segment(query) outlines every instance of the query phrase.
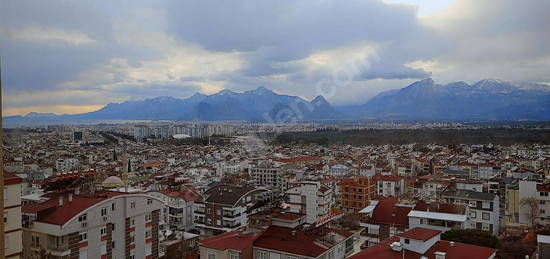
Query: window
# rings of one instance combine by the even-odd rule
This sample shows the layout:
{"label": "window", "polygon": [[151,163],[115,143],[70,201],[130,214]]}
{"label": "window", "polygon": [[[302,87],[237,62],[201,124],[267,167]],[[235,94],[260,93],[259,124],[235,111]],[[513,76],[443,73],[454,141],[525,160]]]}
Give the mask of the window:
{"label": "window", "polygon": [[475,211],[470,211],[470,217],[474,219],[477,217],[477,212]]}
{"label": "window", "polygon": [[482,215],[482,219],[485,220],[489,220],[490,218],[490,214],[485,212],[483,212]]}
{"label": "window", "polygon": [[135,208],[136,206],[135,200],[134,202],[133,200],[130,204],[131,209],[132,208]]}
{"label": "window", "polygon": [[368,229],[368,233],[371,234],[377,235],[379,234],[379,230],[378,228],[370,227]]}
{"label": "window", "polygon": [[490,209],[491,206],[489,205],[492,205],[488,202],[482,202],[482,208],[485,209]]}
{"label": "window", "polygon": [[87,239],[87,232],[81,232],[79,235],[79,242],[86,241]]}
{"label": "window", "polygon": [[539,202],[540,205],[545,205],[545,201],[542,200],[540,201]]}
{"label": "window", "polygon": [[107,227],[102,227],[100,230],[100,235],[103,236],[107,234]]}
{"label": "window", "polygon": [[410,242],[410,240],[408,239],[404,239],[404,243],[407,244],[411,243]]}
{"label": "window", "polygon": [[130,236],[130,243],[134,243],[135,241],[135,235],[133,234],[131,235]]}
{"label": "window", "polygon": [[130,226],[134,226],[135,224],[135,218],[133,217],[131,217],[129,221],[130,221]]}
{"label": "window", "polygon": [[102,244],[100,248],[100,254],[102,255],[107,254],[107,248],[106,244]]}
{"label": "window", "polygon": [[209,253],[208,255],[208,259],[215,259],[216,258],[214,253]]}
{"label": "window", "polygon": [[111,206],[112,211],[115,211],[115,203],[112,203]]}
{"label": "window", "polygon": [[145,233],[145,237],[146,239],[151,237],[152,233],[151,235],[151,230],[146,230]]}
{"label": "window", "polygon": [[107,207],[103,207],[105,208],[101,208],[101,216],[106,216],[107,214]]}
{"label": "window", "polygon": [[145,219],[146,222],[148,222],[152,220],[152,215],[153,214],[150,213],[146,214]]}
{"label": "window", "polygon": [[36,247],[40,246],[40,240],[38,235],[34,235],[32,236],[31,237],[31,246]]}
{"label": "window", "polygon": [[540,192],[540,196],[546,196],[544,197],[548,196],[548,192]]}
{"label": "window", "polygon": [[541,209],[540,212],[540,214],[545,214],[545,210],[543,209]]}
{"label": "window", "polygon": [[478,206],[477,205],[477,202],[475,201],[469,201],[469,206],[474,207]]}
{"label": "window", "polygon": [[81,215],[80,215],[78,219],[80,223],[81,222],[88,220],[87,219],[87,214],[86,213]]}
{"label": "window", "polygon": [[4,224],[6,225],[8,221],[8,212],[5,212],[4,215]]}
{"label": "window", "polygon": [[257,251],[256,254],[256,258],[259,259],[269,259],[268,254],[267,252],[263,251]]}
{"label": "window", "polygon": [[115,247],[115,241],[113,241],[115,240],[111,241],[111,248],[114,249]]}
{"label": "window", "polygon": [[147,198],[147,204],[152,204],[153,202],[153,200],[149,198],[148,200]]}
{"label": "window", "polygon": [[239,259],[240,257],[238,253],[233,253],[235,252],[231,253],[230,258],[231,259]]}

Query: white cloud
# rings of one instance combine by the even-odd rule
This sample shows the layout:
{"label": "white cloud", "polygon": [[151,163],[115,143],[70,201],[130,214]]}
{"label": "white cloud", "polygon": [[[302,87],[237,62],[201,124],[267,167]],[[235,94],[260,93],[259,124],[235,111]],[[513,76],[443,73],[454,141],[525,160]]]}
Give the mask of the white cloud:
{"label": "white cloud", "polygon": [[27,26],[22,28],[16,29],[4,29],[5,33],[10,37],[16,40],[23,41],[42,43],[53,42],[62,42],[67,44],[76,45],[91,44],[97,42],[91,38],[87,35],[83,33],[75,31],[67,31],[59,28],[49,27],[31,26]]}

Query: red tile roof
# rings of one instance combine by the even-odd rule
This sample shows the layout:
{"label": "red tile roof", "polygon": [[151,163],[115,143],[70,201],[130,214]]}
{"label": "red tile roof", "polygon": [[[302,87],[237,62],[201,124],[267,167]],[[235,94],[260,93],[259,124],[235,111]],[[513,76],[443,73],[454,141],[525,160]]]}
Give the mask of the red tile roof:
{"label": "red tile roof", "polygon": [[166,189],[159,191],[161,193],[167,196],[180,198],[186,201],[186,202],[195,201],[199,200],[201,197],[195,189],[191,187],[185,187],[184,189],[180,190],[170,190]]}
{"label": "red tile roof", "polygon": [[44,211],[50,208],[57,208],[51,212],[45,213],[35,221],[57,225],[63,225],[75,216],[90,207],[107,199],[106,197],[85,197],[75,196],[70,203],[67,197],[63,197],[63,206],[58,205],[59,201],[58,198],[54,198],[47,201],[43,203],[37,204],[27,205],[22,207],[22,212],[27,213],[32,213]]}
{"label": "red tile roof", "polygon": [[372,177],[377,181],[390,181],[395,182],[399,181],[404,178],[403,177],[398,175],[388,175],[376,174]]}
{"label": "red tile roof", "polygon": [[234,250],[241,251],[252,246],[253,242],[259,237],[259,234],[249,233],[242,233],[239,231],[234,231],[228,232],[215,236],[205,239],[200,242],[200,246],[223,251],[229,249]]}
{"label": "red tile roof", "polygon": [[373,259],[402,259],[403,257],[409,259],[420,259],[423,255],[429,259],[435,259],[435,252],[445,252],[446,254],[445,259],[487,259],[496,253],[496,249],[455,242],[452,246],[449,241],[439,241],[423,254],[419,254],[405,249],[404,252],[393,251],[389,246],[392,242],[399,241],[398,237],[394,236],[381,242],[381,243],[372,247],[368,248],[350,258],[355,259],[362,259],[366,258]]}
{"label": "red tile roof", "polygon": [[282,213],[279,215],[273,218],[277,219],[286,220],[292,221],[304,217],[304,214],[288,212],[284,213]]}
{"label": "red tile roof", "polygon": [[13,185],[22,183],[22,181],[23,179],[14,174],[7,172],[4,171],[4,185]]}
{"label": "red tile roof", "polygon": [[[262,235],[254,242],[254,246],[256,247],[274,250],[299,255],[313,257],[317,257],[328,250],[324,245],[317,241],[320,236],[313,234],[307,234],[303,231],[299,230],[295,230],[295,235],[291,235],[293,229],[275,226],[271,226],[269,229],[262,233]],[[325,230],[337,233],[346,237],[352,236],[352,233],[345,231],[335,231],[331,229],[326,229]]]}
{"label": "red tile roof", "polygon": [[[401,226],[408,227],[409,224],[408,213],[413,209],[409,207],[401,207],[395,206],[398,202],[400,198],[392,197],[382,197],[384,198],[377,199],[378,203],[375,208],[371,217],[368,222],[377,224],[396,225]],[[425,210],[426,206],[424,202],[418,202],[414,209],[421,210]]]}
{"label": "red tile roof", "polygon": [[537,191],[540,192],[550,192],[550,184],[537,184],[536,187]]}
{"label": "red tile roof", "polygon": [[153,167],[162,166],[165,164],[162,162],[149,162],[151,163],[147,163],[142,166],[146,167]]}
{"label": "red tile roof", "polygon": [[417,227],[397,235],[406,238],[417,240],[427,241],[428,240],[441,233],[443,231],[424,228]]}

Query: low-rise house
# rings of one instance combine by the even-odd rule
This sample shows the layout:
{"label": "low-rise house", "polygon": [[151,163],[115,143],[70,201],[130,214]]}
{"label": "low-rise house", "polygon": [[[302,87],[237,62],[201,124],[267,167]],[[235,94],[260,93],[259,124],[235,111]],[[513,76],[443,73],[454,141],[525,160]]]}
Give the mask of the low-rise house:
{"label": "low-rise house", "polygon": [[397,235],[385,240],[379,244],[368,248],[350,258],[355,259],[361,259],[365,258],[374,259],[400,259],[405,258],[410,259],[433,258],[437,259],[454,258],[483,259],[491,259],[496,257],[496,249],[467,244],[457,242],[441,240],[441,230],[436,230],[417,227]]}

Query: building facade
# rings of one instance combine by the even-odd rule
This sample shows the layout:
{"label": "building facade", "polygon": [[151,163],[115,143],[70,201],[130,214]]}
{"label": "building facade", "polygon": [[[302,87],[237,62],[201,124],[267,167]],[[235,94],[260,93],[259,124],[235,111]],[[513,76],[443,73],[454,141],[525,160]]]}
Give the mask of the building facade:
{"label": "building facade", "polygon": [[23,233],[23,243],[28,244],[24,249],[24,258],[42,258],[46,255],[50,258],[143,258],[151,259],[159,257],[159,232],[160,212],[163,206],[163,202],[149,195],[139,194],[105,193],[87,196],[68,193],[53,197],[47,202],[25,206],[23,210],[29,222]]}
{"label": "building facade", "polygon": [[306,216],[306,223],[311,224],[324,217],[329,215],[332,202],[333,193],[331,189],[319,182],[309,181],[304,181],[293,185],[295,186],[290,188],[285,192],[289,196],[290,212],[305,214]]}
{"label": "building facade", "polygon": [[22,179],[13,174],[4,171],[4,208],[3,212],[4,218],[4,238],[5,258],[13,259],[22,258],[22,240],[21,197]]}

